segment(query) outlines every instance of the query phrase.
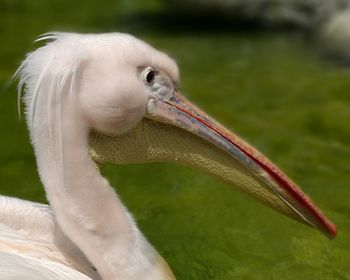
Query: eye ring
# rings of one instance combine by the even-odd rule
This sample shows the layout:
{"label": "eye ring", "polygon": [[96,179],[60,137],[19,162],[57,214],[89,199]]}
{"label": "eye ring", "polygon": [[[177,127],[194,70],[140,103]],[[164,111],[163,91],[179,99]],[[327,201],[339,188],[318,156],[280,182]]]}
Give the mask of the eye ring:
{"label": "eye ring", "polygon": [[152,85],[154,83],[157,73],[158,75],[157,71],[150,67],[149,67],[145,70],[144,79],[145,83],[148,85]]}

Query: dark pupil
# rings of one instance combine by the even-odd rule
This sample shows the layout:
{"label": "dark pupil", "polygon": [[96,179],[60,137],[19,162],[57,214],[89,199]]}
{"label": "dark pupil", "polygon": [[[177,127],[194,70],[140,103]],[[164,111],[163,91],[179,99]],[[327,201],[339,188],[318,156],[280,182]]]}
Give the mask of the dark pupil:
{"label": "dark pupil", "polygon": [[155,77],[155,71],[151,70],[150,73],[149,71],[146,77],[147,83],[149,83],[149,84],[153,82]]}

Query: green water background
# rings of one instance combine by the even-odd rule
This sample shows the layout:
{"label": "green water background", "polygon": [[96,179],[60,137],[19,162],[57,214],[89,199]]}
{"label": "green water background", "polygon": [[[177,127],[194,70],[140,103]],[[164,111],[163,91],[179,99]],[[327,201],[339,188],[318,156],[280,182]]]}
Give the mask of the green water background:
{"label": "green water background", "polygon": [[47,201],[37,174],[35,162],[24,121],[18,119],[15,83],[11,83],[11,78],[26,52],[36,47],[32,42],[39,34],[54,30],[86,32],[102,32],[119,31],[132,33],[173,56],[180,66],[182,79],[181,90],[197,104],[264,152],[300,185],[338,226],[338,236],[331,242],[314,230],[286,218],[206,175],[176,164],[157,164],[122,166],[105,165],[101,170],[110,181],[134,216],[145,235],[167,260],[179,280],[283,279],[288,280],[317,280],[350,279],[350,144],[350,71],[320,57],[317,45],[309,40],[309,35],[293,31],[279,30],[269,31],[253,24],[231,23],[214,18],[204,19],[178,15],[158,1],[119,1],[0,0],[0,193],[41,202]]}

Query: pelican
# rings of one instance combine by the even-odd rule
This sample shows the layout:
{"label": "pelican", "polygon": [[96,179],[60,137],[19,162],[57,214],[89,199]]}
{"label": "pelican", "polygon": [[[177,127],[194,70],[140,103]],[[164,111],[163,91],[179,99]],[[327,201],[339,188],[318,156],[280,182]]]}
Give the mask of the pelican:
{"label": "pelican", "polygon": [[225,128],[181,95],[179,88],[179,73],[177,65],[170,57],[131,35],[121,33],[99,34],[51,33],[38,38],[47,43],[27,55],[16,74],[19,80],[19,100],[23,87],[26,118],[41,180],[50,206],[4,196],[0,197],[0,279],[42,279],[165,280],[176,279],[168,265],[147,240],[138,228],[133,218],[108,182],[99,172],[99,165],[108,162],[119,164],[156,162],[176,162],[200,169],[221,179],[254,197],[266,205],[294,219],[317,229],[329,237],[335,236],[336,228],[322,213],[299,187],[263,155],[236,135]]}

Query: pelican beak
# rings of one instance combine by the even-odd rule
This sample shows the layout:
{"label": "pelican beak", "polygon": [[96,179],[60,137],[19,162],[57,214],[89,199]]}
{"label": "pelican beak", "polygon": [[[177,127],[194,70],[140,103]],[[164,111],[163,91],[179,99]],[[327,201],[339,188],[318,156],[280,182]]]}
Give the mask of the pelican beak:
{"label": "pelican beak", "polygon": [[[163,99],[151,99],[148,105],[146,117],[154,121],[176,127],[189,133],[203,140],[212,146],[211,148],[220,152],[225,157],[236,162],[235,168],[240,171],[239,179],[235,179],[235,185],[242,190],[250,194],[267,205],[293,218],[309,225],[319,230],[330,238],[336,236],[336,228],[334,224],[328,220],[305,193],[277,167],[262,154],[253,147],[228,130],[197,107],[183,97],[179,92],[175,92],[172,98],[167,100]],[[200,167],[211,173],[215,173],[215,171],[211,171],[209,167]],[[201,164],[193,164],[199,166]]]}
{"label": "pelican beak", "polygon": [[175,162],[197,168],[221,179],[230,185],[253,197],[264,204],[298,221],[318,229],[328,237],[332,239],[336,234],[336,228],[315,205],[307,195],[303,193],[299,187],[263,155],[236,135],[226,129],[184,98],[179,92],[175,92],[171,99],[153,98],[149,100],[145,118],[138,124],[126,133],[113,137],[93,132],[90,138],[91,155],[96,163],[110,162],[116,164],[125,164],[159,162]]}

